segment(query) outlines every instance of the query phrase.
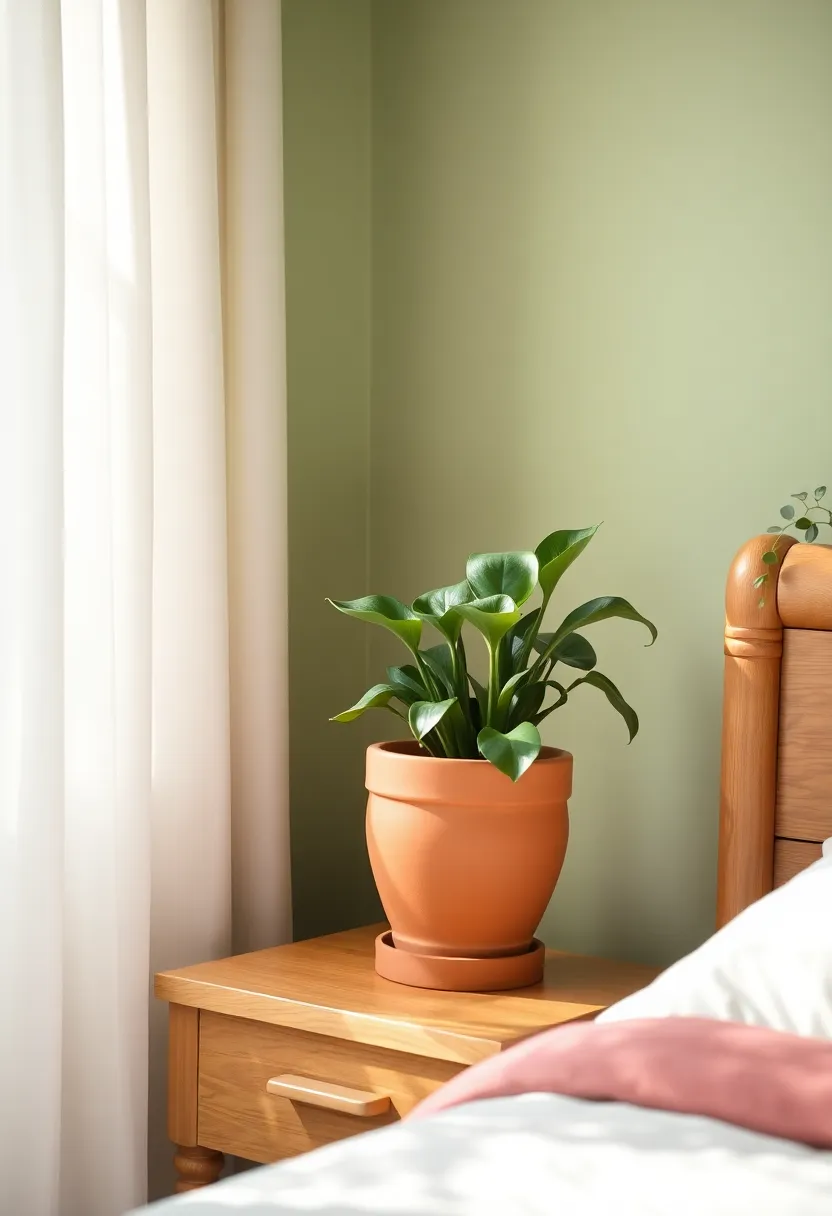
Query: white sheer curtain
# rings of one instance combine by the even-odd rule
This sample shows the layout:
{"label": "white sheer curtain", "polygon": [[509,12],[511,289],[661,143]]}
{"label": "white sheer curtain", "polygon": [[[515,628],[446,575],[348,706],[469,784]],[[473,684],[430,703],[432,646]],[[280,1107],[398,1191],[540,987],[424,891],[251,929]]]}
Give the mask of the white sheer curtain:
{"label": "white sheer curtain", "polygon": [[244,949],[287,939],[290,931],[286,750],[285,421],[279,3],[267,0],[0,0],[0,892],[0,1210],[22,1216],[116,1216],[145,1198],[149,1068],[151,1141],[163,1152],[164,1017],[154,1009],[151,1053],[147,1053],[150,970],[223,954],[234,944]]}

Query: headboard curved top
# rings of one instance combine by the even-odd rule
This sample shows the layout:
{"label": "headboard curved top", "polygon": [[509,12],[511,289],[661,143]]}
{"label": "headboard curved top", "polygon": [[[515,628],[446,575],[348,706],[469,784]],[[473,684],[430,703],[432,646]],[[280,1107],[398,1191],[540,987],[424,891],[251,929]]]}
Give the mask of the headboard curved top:
{"label": "headboard curved top", "polygon": [[717,909],[719,926],[820,856],[820,842],[832,834],[832,548],[780,538],[780,562],[771,568],[763,607],[753,579],[763,570],[762,556],[771,546],[771,536],[755,537],[742,547],[732,563],[726,588],[725,659]]}

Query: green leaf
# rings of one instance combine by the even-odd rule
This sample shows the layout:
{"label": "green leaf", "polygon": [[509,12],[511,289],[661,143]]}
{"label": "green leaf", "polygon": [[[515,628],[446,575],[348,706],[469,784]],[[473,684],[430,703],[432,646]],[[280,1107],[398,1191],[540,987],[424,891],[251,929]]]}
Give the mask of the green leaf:
{"label": "green leaf", "polygon": [[533,637],[540,620],[541,608],[535,608],[523,616],[507,633],[500,649],[499,662],[499,678],[502,686],[511,676],[527,666],[530,650],[530,633]]}
{"label": "green leaf", "polygon": [[587,671],[591,670],[597,665],[597,655],[592,645],[580,633],[572,633],[563,639],[555,648],[553,658],[557,661],[572,667]]}
{"label": "green leaf", "polygon": [[485,727],[478,733],[477,746],[482,756],[515,783],[538,757],[541,747],[540,734],[535,725],[529,722],[523,722],[506,734],[497,731],[490,727]]}
{"label": "green leaf", "polygon": [[815,489],[814,494],[816,501],[818,501],[823,498],[827,490],[827,486],[820,486]]}
{"label": "green leaf", "polygon": [[401,666],[393,666],[387,667],[386,672],[389,682],[396,687],[398,697],[408,705],[418,700],[428,699],[428,691],[425,687],[420,674],[415,665],[408,664]]}
{"label": "green leaf", "polygon": [[567,636],[574,633],[576,629],[607,619],[616,617],[636,621],[645,625],[651,635],[651,644],[657,639],[657,630],[653,623],[643,616],[627,601],[620,597],[605,596],[582,604],[568,615],[553,636],[553,641],[546,653],[551,653],[562,641]]}
{"label": "green leaf", "polygon": [[760,587],[767,581],[768,577],[768,573],[763,573],[758,576],[754,579],[752,584],[755,589]]}
{"label": "green leaf", "polygon": [[811,543],[816,540],[819,532],[818,526],[813,521],[805,532],[805,540]]}
{"label": "green leaf", "polygon": [[808,496],[807,492],[801,492],[794,494],[790,495],[790,497],[797,499],[805,503]]}
{"label": "green leaf", "polygon": [[488,641],[490,646],[494,647],[514,624],[520,619],[521,614],[513,599],[505,595],[494,595],[489,597],[475,600],[470,603],[459,605],[456,610],[482,633]]}
{"label": "green leaf", "polygon": [[531,673],[527,668],[509,678],[501,690],[498,699],[498,711],[503,714],[508,708],[511,703],[512,699],[520,686],[527,681]]}
{"label": "green leaf", "polygon": [[[591,644],[580,633],[571,633],[556,645],[550,657],[553,662],[561,662],[569,666],[583,670],[591,670],[597,664],[597,656]],[[552,642],[555,634],[540,634],[535,643],[535,649],[542,654]]]}
{"label": "green leaf", "polygon": [[329,719],[330,721],[343,723],[350,722],[358,718],[367,710],[373,708],[392,708],[387,704],[395,696],[399,696],[399,690],[390,684],[377,684],[368,690],[353,706]]}
{"label": "green leaf", "polygon": [[535,551],[539,564],[539,572],[538,577],[544,596],[548,599],[563,574],[583,551],[597,531],[600,525],[595,525],[589,528],[574,530],[559,530],[552,533],[539,544]]}
{"label": "green leaf", "polygon": [[568,690],[557,681],[549,680],[545,682],[546,686],[556,689],[559,694],[558,700],[548,707],[535,715],[534,719],[535,725],[541,722],[553,712],[565,704],[568,698]]}
{"label": "green leaf", "polygon": [[457,702],[457,698],[453,697],[447,700],[439,702],[421,701],[411,705],[408,714],[408,723],[415,738],[421,741],[424,737],[439,724],[445,715]]}
{"label": "green leaf", "polygon": [[771,526],[767,528],[767,533],[771,534],[772,533],[780,533],[784,530],[780,526]]}
{"label": "green leaf", "polygon": [[346,615],[387,628],[397,636],[412,650],[418,647],[422,630],[422,622],[411,609],[393,597],[372,595],[349,601],[327,601],[334,607]]}
{"label": "green leaf", "polygon": [[468,678],[471,685],[474,690],[481,714],[482,720],[485,720],[487,713],[488,694],[486,688],[480,683],[476,679],[469,671]]}
{"label": "green leaf", "polygon": [[569,686],[566,691],[570,692],[581,684],[588,684],[602,691],[611,705],[623,718],[627,726],[629,734],[629,739],[631,743],[639,728],[639,722],[637,714],[625,700],[620,692],[610,679],[599,672],[592,671]]}
{"label": "green leaf", "polygon": [[460,603],[467,602],[475,597],[467,581],[440,588],[422,595],[413,602],[412,609],[417,616],[431,623],[445,635],[451,643],[455,644],[461,631],[462,619],[454,609]]}
{"label": "green leaf", "polygon": [[420,651],[421,656],[437,679],[441,687],[445,688],[449,693],[455,695],[456,691],[454,682],[453,663],[451,655],[447,645],[441,644]]}
{"label": "green leaf", "polygon": [[807,517],[804,516],[796,521],[794,526],[799,530],[805,531],[812,525],[812,521]]}
{"label": "green leaf", "polygon": [[795,515],[795,509],[791,504],[786,504],[780,508],[780,513],[783,518],[791,521]]}
{"label": "green leaf", "polygon": [[502,596],[509,596],[517,607],[522,605],[531,595],[537,585],[538,575],[538,560],[534,553],[526,551],[474,554],[469,557],[466,566],[466,578],[475,596],[479,599]]}
{"label": "green leaf", "polygon": [[778,560],[777,554],[773,551],[768,551],[762,554],[762,560],[765,564],[770,565],[776,564]]}
{"label": "green leaf", "polygon": [[511,727],[525,721],[535,722],[546,695],[547,684],[544,680],[530,684],[526,684],[519,688],[512,700],[508,715],[508,726]]}

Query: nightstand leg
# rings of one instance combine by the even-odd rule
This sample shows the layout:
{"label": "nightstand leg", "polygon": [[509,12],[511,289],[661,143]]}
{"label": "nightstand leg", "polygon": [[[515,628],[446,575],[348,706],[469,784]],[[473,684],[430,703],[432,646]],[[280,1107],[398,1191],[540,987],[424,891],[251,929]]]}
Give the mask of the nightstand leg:
{"label": "nightstand leg", "polygon": [[174,1161],[177,1177],[175,1192],[180,1193],[209,1185],[217,1181],[224,1164],[224,1157],[222,1153],[197,1146],[177,1146]]}

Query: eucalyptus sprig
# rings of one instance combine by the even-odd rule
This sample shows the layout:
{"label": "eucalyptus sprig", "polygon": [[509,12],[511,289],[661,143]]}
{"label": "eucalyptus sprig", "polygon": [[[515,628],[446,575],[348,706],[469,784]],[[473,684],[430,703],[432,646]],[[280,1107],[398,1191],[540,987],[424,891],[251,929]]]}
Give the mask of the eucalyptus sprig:
{"label": "eucalyptus sprig", "polygon": [[[780,536],[788,534],[792,530],[808,543],[814,542],[818,537],[820,527],[832,527],[832,510],[822,505],[827,490],[827,486],[819,486],[814,490],[810,504],[808,492],[799,492],[790,496],[798,505],[788,503],[780,508],[780,515],[786,522],[782,525],[772,525],[766,530],[770,534],[777,534],[770,549],[763,553],[762,560],[767,567],[774,567],[779,561],[778,547]],[[754,579],[753,586],[761,591],[759,607],[764,607],[766,585],[770,579],[768,568]]]}
{"label": "eucalyptus sprig", "polygon": [[[435,757],[485,759],[515,782],[536,759],[541,749],[539,723],[567,702],[569,694],[583,684],[600,690],[626,723],[631,742],[638,730],[638,717],[611,680],[596,670],[596,651],[578,630],[600,621],[616,617],[643,623],[656,641],[657,628],[625,599],[607,596],[588,601],[569,613],[554,632],[541,632],[544,616],[560,579],[594,537],[599,525],[584,529],[554,531],[532,551],[474,554],[468,560],[463,581],[422,594],[409,606],[392,597],[373,595],[350,601],[328,601],[345,615],[381,626],[396,635],[409,652],[412,662],[387,668],[387,681],[373,686],[355,704],[330,720],[352,722],[370,708],[384,708],[404,720],[425,751]],[[488,682],[483,687],[469,671],[463,635],[465,625],[482,635],[488,657]],[[551,677],[558,664],[586,673],[566,684]],[[422,648],[424,625],[432,626],[442,639],[440,644]],[[521,611],[539,588],[539,603],[525,612]]]}

